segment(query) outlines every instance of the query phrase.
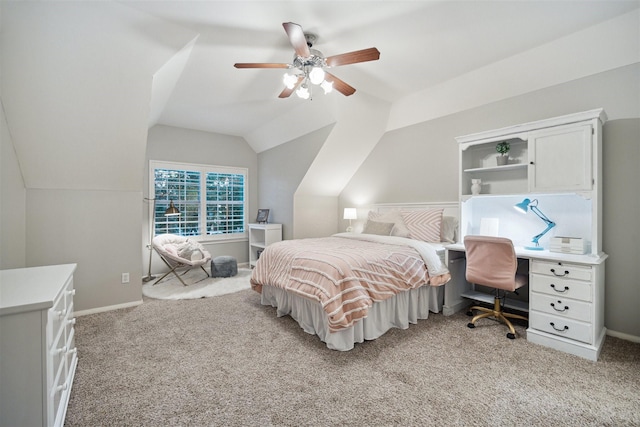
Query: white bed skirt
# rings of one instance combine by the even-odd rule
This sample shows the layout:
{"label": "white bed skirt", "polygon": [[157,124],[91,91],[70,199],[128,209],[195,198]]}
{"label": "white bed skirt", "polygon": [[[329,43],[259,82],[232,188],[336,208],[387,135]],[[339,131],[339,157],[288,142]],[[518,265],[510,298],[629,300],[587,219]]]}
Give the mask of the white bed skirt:
{"label": "white bed skirt", "polygon": [[391,328],[407,329],[411,323],[415,324],[420,319],[427,319],[430,312],[441,312],[442,306],[443,286],[435,287],[426,285],[419,288],[398,294],[391,298],[374,304],[369,310],[367,317],[358,321],[350,328],[338,332],[330,333],[325,312],[318,303],[271,286],[262,285],[261,303],[277,308],[277,317],[289,315],[296,320],[305,332],[317,335],[331,349],[345,351],[353,349],[355,343],[361,343],[365,340],[372,340],[381,336]]}

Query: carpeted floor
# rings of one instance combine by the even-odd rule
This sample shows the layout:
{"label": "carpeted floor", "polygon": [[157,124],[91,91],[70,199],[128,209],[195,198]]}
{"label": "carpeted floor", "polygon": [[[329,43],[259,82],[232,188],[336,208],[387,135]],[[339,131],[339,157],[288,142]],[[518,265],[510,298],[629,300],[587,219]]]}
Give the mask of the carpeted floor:
{"label": "carpeted floor", "polygon": [[[488,319],[473,330],[466,328],[468,318],[462,313],[447,317],[435,314],[406,330],[392,330],[377,340],[359,344],[350,352],[329,351],[317,337],[304,333],[290,317],[277,318],[273,308],[260,305],[259,295],[250,289],[220,297],[178,301],[146,299],[142,306],[77,318],[76,330],[79,363],[68,409],[66,426],[313,426],[336,425],[375,426],[640,426],[640,345],[607,336],[599,362],[593,362],[527,342],[525,338],[506,340],[504,327]],[[525,335],[524,327],[518,326],[518,334]]]}

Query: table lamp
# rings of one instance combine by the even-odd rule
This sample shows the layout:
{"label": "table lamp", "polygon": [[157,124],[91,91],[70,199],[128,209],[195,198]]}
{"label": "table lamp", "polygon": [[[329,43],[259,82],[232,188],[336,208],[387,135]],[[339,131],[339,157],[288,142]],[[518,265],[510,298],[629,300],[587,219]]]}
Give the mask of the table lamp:
{"label": "table lamp", "polygon": [[538,202],[537,198],[532,201],[526,197],[522,202],[518,203],[514,206],[517,210],[523,213],[527,213],[528,209],[535,213],[548,227],[540,233],[533,237],[532,242],[534,246],[525,247],[525,249],[530,250],[543,250],[544,248],[539,245],[539,239],[545,235],[549,231],[556,226],[556,223],[552,221],[541,212],[537,206]]}
{"label": "table lamp", "polygon": [[357,219],[357,209],[355,208],[345,208],[344,210],[344,214],[343,219],[348,219],[349,221],[349,225],[346,230],[348,232],[352,232],[353,230],[352,223],[351,225],[351,220],[356,219]]}

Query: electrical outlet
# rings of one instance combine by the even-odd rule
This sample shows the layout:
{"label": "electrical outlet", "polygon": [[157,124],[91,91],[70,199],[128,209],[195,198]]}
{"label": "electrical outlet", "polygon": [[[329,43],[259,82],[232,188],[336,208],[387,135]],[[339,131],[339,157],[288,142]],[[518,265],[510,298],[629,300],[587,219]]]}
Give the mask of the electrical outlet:
{"label": "electrical outlet", "polygon": [[122,273],[122,278],[121,280],[122,284],[128,284],[130,281],[130,277],[129,273]]}

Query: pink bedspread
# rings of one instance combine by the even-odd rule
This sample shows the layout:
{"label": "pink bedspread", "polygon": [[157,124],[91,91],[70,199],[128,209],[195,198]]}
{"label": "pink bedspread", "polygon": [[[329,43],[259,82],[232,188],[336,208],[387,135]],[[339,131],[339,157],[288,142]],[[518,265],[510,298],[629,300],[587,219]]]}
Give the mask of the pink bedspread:
{"label": "pink bedspread", "polygon": [[323,238],[314,238],[284,241],[271,245],[264,250],[252,272],[251,284],[254,291],[261,292],[263,285],[270,285],[319,302],[327,314],[331,332],[348,328],[356,321],[367,316],[368,309],[374,302],[384,300],[398,293],[427,284],[437,286],[446,283],[450,278],[449,272],[442,266],[437,257],[426,258],[431,266],[439,262],[438,274],[430,277],[422,248],[418,250],[410,245],[397,244],[403,238],[387,238],[392,244],[358,238],[350,238],[347,234]]}

